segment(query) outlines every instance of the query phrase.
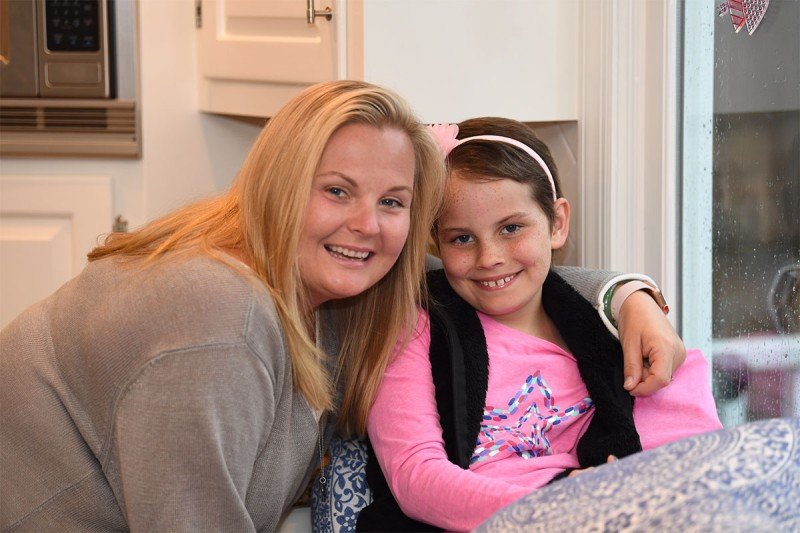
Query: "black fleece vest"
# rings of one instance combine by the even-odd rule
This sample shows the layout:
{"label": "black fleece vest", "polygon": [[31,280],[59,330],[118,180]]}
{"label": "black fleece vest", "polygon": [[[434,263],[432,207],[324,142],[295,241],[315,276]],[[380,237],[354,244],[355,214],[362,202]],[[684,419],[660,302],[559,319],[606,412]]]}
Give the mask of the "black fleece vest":
{"label": "black fleece vest", "polygon": [[[576,360],[580,374],[594,403],[595,411],[589,426],[578,442],[577,455],[581,468],[604,464],[610,454],[622,457],[641,451],[641,444],[633,422],[633,399],[623,387],[623,358],[620,344],[609,332],[590,303],[583,298],[557,274],[550,272],[543,286],[543,306]],[[476,444],[485,403],[489,370],[486,340],[478,317],[474,309],[452,290],[441,269],[427,273],[431,298],[427,308],[430,318],[431,335],[430,356],[437,408],[441,421],[445,450],[450,461],[466,470]],[[390,491],[372,449],[368,445],[367,481],[372,492],[373,502],[362,510],[357,521],[357,531],[440,531],[440,529],[412,519],[403,514]],[[564,472],[553,479],[564,477],[569,472]]]}

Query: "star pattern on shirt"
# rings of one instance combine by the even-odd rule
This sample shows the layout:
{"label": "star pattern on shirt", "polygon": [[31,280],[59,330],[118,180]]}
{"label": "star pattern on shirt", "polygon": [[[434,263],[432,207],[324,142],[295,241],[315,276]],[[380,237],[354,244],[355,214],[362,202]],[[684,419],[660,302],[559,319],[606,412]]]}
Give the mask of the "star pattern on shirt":
{"label": "star pattern on shirt", "polygon": [[557,405],[554,394],[539,370],[529,376],[508,402],[506,407],[485,406],[476,448],[470,460],[471,463],[480,462],[508,450],[525,459],[552,454],[552,447],[548,435],[549,431],[569,418],[578,416],[588,411],[594,404],[589,396],[563,410]]}

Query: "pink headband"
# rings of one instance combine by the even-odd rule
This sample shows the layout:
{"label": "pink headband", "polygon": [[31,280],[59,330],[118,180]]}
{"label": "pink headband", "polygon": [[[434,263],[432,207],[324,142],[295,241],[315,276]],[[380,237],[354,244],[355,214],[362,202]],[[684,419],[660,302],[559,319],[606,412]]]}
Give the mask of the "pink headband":
{"label": "pink headband", "polygon": [[557,200],[556,190],[554,180],[548,167],[542,158],[531,148],[525,144],[514,139],[503,136],[491,135],[479,135],[465,138],[460,140],[456,138],[458,133],[458,126],[455,124],[436,124],[429,127],[436,141],[444,156],[447,157],[454,148],[469,141],[482,140],[500,142],[514,146],[521,149],[533,158],[540,166],[543,169],[549,180],[553,194],[554,201]]}

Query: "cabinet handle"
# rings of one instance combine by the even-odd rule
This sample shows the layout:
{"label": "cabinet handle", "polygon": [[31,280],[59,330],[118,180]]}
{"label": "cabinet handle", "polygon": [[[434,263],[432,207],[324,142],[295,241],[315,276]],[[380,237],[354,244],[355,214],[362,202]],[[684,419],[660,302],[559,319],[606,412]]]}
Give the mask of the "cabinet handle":
{"label": "cabinet handle", "polygon": [[115,219],[112,229],[113,232],[117,232],[128,233],[128,220],[124,219],[122,215],[118,215]]}
{"label": "cabinet handle", "polygon": [[323,17],[329,21],[332,19],[333,13],[330,7],[326,7],[325,10],[316,10],[314,4],[314,0],[307,0],[307,20],[309,24],[314,24],[316,16]]}

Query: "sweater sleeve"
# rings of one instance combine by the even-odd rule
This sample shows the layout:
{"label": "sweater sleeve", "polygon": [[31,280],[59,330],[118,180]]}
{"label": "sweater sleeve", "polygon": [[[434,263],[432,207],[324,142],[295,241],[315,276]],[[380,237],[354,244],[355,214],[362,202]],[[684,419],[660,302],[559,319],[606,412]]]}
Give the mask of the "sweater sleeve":
{"label": "sweater sleeve", "polygon": [[598,302],[602,302],[605,291],[609,289],[608,282],[616,278],[619,278],[618,282],[629,278],[619,276],[618,272],[603,270],[595,270],[576,267],[564,266],[556,266],[552,269],[557,273],[583,297],[594,305]]}
{"label": "sweater sleeve", "polygon": [[444,447],[428,353],[430,341],[427,314],[421,311],[415,332],[410,341],[396,353],[382,380],[368,418],[367,426],[370,440],[389,486],[403,512],[415,519],[450,530],[471,530],[499,509],[530,492],[529,488],[510,484],[462,469],[448,460]]}
{"label": "sweater sleeve", "polygon": [[131,531],[183,531],[216,530],[255,531],[254,524],[244,504],[254,464],[274,420],[273,383],[262,362],[243,344],[216,345],[168,353],[149,363],[129,386],[117,405],[110,457],[104,469],[116,477],[115,492]]}
{"label": "sweater sleeve", "polygon": [[590,302],[596,309],[607,328],[615,337],[619,338],[619,332],[613,321],[608,318],[612,316],[610,307],[606,310],[606,296],[608,295],[610,301],[610,294],[618,284],[635,280],[642,281],[654,289],[660,290],[654,280],[648,276],[640,274],[627,274],[603,270],[594,270],[568,266],[557,266],[553,269],[584,298]]}

